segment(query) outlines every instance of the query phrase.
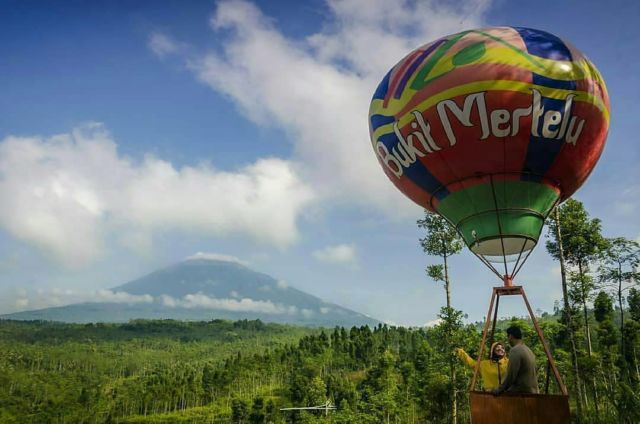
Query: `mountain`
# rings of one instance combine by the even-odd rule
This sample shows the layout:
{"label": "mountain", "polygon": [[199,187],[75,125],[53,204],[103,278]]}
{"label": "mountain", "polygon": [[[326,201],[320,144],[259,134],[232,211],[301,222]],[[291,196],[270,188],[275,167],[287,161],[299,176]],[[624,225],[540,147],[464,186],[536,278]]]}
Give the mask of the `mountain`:
{"label": "mountain", "polygon": [[109,302],[90,302],[3,315],[0,318],[22,320],[46,320],[83,323],[92,322],[124,322],[134,319],[165,319],[198,320],[225,319],[233,320],[246,319],[260,319],[264,321],[313,326],[328,326],[377,325],[379,321],[341,306],[325,302],[320,299],[234,261],[197,258],[187,260],[114,288],[109,293]]}

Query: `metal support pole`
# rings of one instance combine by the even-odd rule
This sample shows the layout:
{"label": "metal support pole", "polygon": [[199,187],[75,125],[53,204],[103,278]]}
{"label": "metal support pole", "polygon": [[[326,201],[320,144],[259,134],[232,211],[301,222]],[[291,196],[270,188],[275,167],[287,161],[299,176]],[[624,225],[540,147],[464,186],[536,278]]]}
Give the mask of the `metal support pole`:
{"label": "metal support pole", "polygon": [[[493,320],[492,336],[495,330],[499,301],[499,296],[510,295],[520,295],[523,299],[537,334],[548,360],[548,368],[551,368],[561,393],[567,397],[568,393],[545,340],[541,329],[526,296],[525,292],[522,286],[513,286],[511,279],[505,276],[504,281],[504,286],[500,287],[494,287],[484,326],[482,339],[479,350],[476,364],[470,386],[470,391],[475,390],[478,375],[490,324]],[[492,320],[492,311],[494,316]]]}

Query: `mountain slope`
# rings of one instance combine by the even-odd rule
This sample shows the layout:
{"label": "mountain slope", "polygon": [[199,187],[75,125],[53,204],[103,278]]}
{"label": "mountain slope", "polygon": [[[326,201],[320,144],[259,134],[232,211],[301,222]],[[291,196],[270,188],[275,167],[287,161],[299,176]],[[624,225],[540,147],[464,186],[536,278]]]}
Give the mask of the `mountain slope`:
{"label": "mountain slope", "polygon": [[241,319],[260,319],[264,321],[306,325],[329,326],[376,325],[379,321],[340,306],[325,302],[318,298],[280,282],[268,275],[254,271],[236,262],[206,259],[191,259],[157,271],[112,289],[119,301],[99,303],[82,303],[59,307],[20,312],[2,316],[7,319],[33,320],[37,319],[70,322],[121,322],[139,318],[154,319],[208,320],[218,318],[234,320]]}

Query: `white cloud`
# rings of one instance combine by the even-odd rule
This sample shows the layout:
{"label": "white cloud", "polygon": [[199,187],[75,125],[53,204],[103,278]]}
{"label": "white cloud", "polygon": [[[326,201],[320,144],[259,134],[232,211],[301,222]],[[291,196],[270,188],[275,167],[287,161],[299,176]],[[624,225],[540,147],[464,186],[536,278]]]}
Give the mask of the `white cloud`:
{"label": "white cloud", "polygon": [[423,326],[424,327],[433,327],[438,325],[442,323],[442,319],[439,318],[437,319],[426,322]]}
{"label": "white cloud", "polygon": [[200,308],[218,310],[224,310],[238,312],[253,312],[271,314],[277,314],[288,313],[290,309],[281,305],[277,305],[270,301],[256,300],[248,298],[237,299],[223,298],[213,298],[201,293],[187,294],[182,299],[177,299],[167,295],[161,296],[161,302],[166,306],[172,307],[193,308]]}
{"label": "white cloud", "polygon": [[484,1],[470,0],[451,6],[444,2],[403,0],[399,2],[357,0],[353,1],[329,1],[328,5],[335,20],[329,28],[302,41],[286,38],[255,5],[242,1],[220,2],[210,23],[214,30],[225,34],[222,54],[209,53],[189,62],[190,67],[198,78],[213,89],[230,97],[247,119],[261,125],[273,125],[285,130],[295,146],[295,159],[304,164],[302,173],[326,199],[365,205],[373,205],[393,216],[419,213],[419,209],[399,193],[386,178],[377,162],[369,141],[367,112],[371,96],[380,80],[394,64],[413,49],[440,36],[477,25],[487,5]]}
{"label": "white cloud", "polygon": [[27,298],[18,298],[15,303],[15,307],[19,310],[23,310],[27,309],[30,303],[29,299]]}
{"label": "white cloud", "polygon": [[309,42],[318,50],[318,58],[324,61],[347,61],[359,75],[372,76],[379,79],[398,61],[416,47],[439,37],[481,24],[478,18],[488,6],[489,1],[475,0],[443,3],[431,0],[423,1],[402,0],[394,2],[382,0],[327,0],[337,22],[335,30],[309,36]]}
{"label": "white cloud", "polygon": [[313,256],[320,261],[328,263],[341,264],[348,264],[352,265],[356,264],[357,258],[355,246],[352,244],[339,244],[341,245],[329,246],[324,248],[313,253]]}
{"label": "white cloud", "polygon": [[[276,304],[269,300],[257,300],[249,298],[217,298],[208,296],[202,293],[196,293],[188,294],[180,298],[170,296],[165,294],[154,298],[150,294],[136,295],[120,291],[104,290],[82,291],[54,288],[52,289],[41,289],[16,293],[13,311],[6,311],[11,312],[29,309],[40,309],[55,306],[62,306],[76,303],[95,302],[135,304],[140,303],[149,304],[155,302],[170,308],[196,308],[240,312],[253,312],[267,314],[282,314],[295,315],[300,314],[307,318],[313,315],[313,311],[306,309],[298,310],[296,306]],[[238,296],[238,293],[231,293],[232,297]]]}
{"label": "white cloud", "polygon": [[180,306],[179,304],[179,300],[168,295],[161,295],[160,297],[160,301],[163,305],[167,307],[174,308]]}
{"label": "white cloud", "polygon": [[37,247],[69,267],[81,266],[98,258],[107,251],[108,236],[116,238],[125,247],[138,249],[152,246],[153,233],[170,230],[217,236],[243,234],[261,242],[282,248],[291,244],[298,238],[297,220],[303,209],[314,197],[313,191],[302,182],[290,162],[273,158],[262,159],[234,172],[220,171],[208,165],[175,167],[169,162],[148,155],[139,164],[118,154],[116,144],[102,125],[93,123],[55,137],[6,137],[0,144],[0,227],[15,238]]}
{"label": "white cloud", "polygon": [[202,252],[198,252],[193,255],[186,258],[186,260],[204,260],[223,261],[228,262],[235,263],[246,266],[248,265],[248,263],[234,256],[230,255],[214,253]]}
{"label": "white cloud", "polygon": [[151,295],[147,294],[141,295],[134,295],[126,292],[103,289],[91,291],[86,291],[56,288],[46,289],[40,289],[33,291],[24,290],[19,293],[15,303],[16,310],[24,310],[28,309],[32,310],[58,306],[89,302],[94,303],[124,303],[128,304],[145,303],[152,303],[154,299]]}
{"label": "white cloud", "polygon": [[613,204],[613,210],[615,214],[621,217],[628,218],[634,216],[640,207],[640,187],[633,185],[625,188],[619,193]]}
{"label": "white cloud", "polygon": [[203,166],[196,168],[186,167],[177,171],[170,163],[153,159],[146,159],[140,177],[130,186],[129,203],[125,216],[140,226],[152,229],[171,227],[194,231],[203,231],[210,234],[247,233],[258,240],[284,247],[298,239],[296,220],[301,211],[313,198],[313,192],[299,180],[290,163],[279,159],[261,159],[235,173],[222,172]]}
{"label": "white cloud", "polygon": [[279,280],[277,283],[277,288],[284,290],[288,288],[288,284],[287,282],[283,280]]}
{"label": "white cloud", "polygon": [[320,309],[320,313],[323,314],[328,314],[331,310],[331,308],[325,307],[321,307]]}
{"label": "white cloud", "polygon": [[184,45],[174,40],[165,34],[156,32],[151,34],[148,40],[148,46],[158,57],[163,58],[169,55],[177,53],[184,49]]}
{"label": "white cloud", "polygon": [[98,290],[95,297],[89,297],[89,301],[97,302],[114,303],[149,303],[153,302],[153,298],[150,294],[139,295],[135,295],[120,291],[114,292],[110,290]]}

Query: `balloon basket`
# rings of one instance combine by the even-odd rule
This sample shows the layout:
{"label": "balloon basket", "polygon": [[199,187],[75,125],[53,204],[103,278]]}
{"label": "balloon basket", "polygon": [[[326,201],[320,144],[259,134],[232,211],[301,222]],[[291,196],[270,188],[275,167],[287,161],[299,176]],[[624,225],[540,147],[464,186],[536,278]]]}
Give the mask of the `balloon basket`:
{"label": "balloon basket", "polygon": [[[510,424],[516,422],[520,424],[567,424],[571,423],[568,397],[568,393],[528,300],[523,287],[513,285],[511,278],[504,277],[504,286],[494,287],[484,327],[476,365],[470,386],[470,397],[471,419],[472,424]],[[504,393],[498,396],[485,392],[475,390],[480,366],[488,336],[493,344],[500,298],[502,296],[521,296],[527,308],[530,318],[547,357],[547,372],[544,394]],[[549,382],[552,373],[560,394],[549,394]]]}
{"label": "balloon basket", "polygon": [[511,394],[507,393],[495,396],[488,392],[472,391],[470,394],[471,424],[566,424],[571,423],[568,402],[568,396],[564,395],[542,394]]}

